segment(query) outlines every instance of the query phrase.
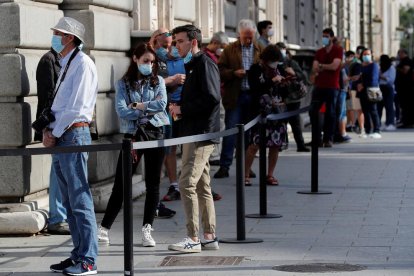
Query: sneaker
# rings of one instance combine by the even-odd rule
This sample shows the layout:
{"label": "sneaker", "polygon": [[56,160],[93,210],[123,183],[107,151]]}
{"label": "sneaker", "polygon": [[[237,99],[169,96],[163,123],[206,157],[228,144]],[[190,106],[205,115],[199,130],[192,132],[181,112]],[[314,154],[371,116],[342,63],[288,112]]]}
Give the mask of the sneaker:
{"label": "sneaker", "polygon": [[362,129],[360,133],[359,137],[364,139],[368,137],[364,129]]}
{"label": "sneaker", "polygon": [[392,124],[387,126],[383,129],[386,131],[395,131],[397,128],[393,125]]}
{"label": "sneaker", "polygon": [[67,222],[59,222],[61,223],[52,224],[48,225],[47,230],[47,231],[49,234],[60,235],[70,235],[70,231],[69,226]]}
{"label": "sneaker", "polygon": [[222,200],[222,196],[219,194],[213,191],[212,192],[213,200],[216,201],[220,200],[221,198]]}
{"label": "sneaker", "polygon": [[154,230],[151,226],[150,224],[145,224],[142,228],[142,245],[145,247],[155,247],[156,243],[152,237],[150,232]]}
{"label": "sneaker", "polygon": [[99,226],[98,231],[98,243],[101,244],[108,245],[110,244],[109,237],[109,229],[106,228],[102,226]]}
{"label": "sneaker", "polygon": [[155,218],[165,219],[173,217],[176,213],[177,212],[168,208],[163,204],[162,205],[161,201],[157,207],[155,214]]}
{"label": "sneaker", "polygon": [[373,139],[378,139],[382,138],[381,134],[376,132],[372,133],[368,136]]}
{"label": "sneaker", "polygon": [[174,186],[170,185],[170,186],[167,193],[163,198],[163,201],[169,201],[180,200],[180,193]]}
{"label": "sneaker", "polygon": [[190,238],[187,237],[180,242],[173,244],[168,246],[168,249],[173,251],[177,251],[189,253],[200,253],[201,251],[201,241],[195,242]]}
{"label": "sneaker", "polygon": [[218,250],[219,248],[219,242],[217,237],[216,237],[212,240],[206,240],[203,242],[201,242],[202,249],[205,250]]}
{"label": "sneaker", "polygon": [[224,167],[220,167],[218,171],[214,174],[214,178],[224,178],[229,177],[229,169]]}
{"label": "sneaker", "polygon": [[50,266],[50,270],[54,272],[62,273],[63,271],[63,270],[76,264],[77,263],[70,258],[67,258],[67,259],[57,264],[54,264]]}
{"label": "sneaker", "polygon": [[67,275],[79,276],[82,275],[92,275],[97,274],[97,268],[96,264],[92,263],[92,264],[87,262],[83,260],[74,265],[63,270],[63,273]]}
{"label": "sneaker", "polygon": [[349,136],[345,134],[341,139],[342,139],[341,143],[347,143],[351,142],[352,138]]}

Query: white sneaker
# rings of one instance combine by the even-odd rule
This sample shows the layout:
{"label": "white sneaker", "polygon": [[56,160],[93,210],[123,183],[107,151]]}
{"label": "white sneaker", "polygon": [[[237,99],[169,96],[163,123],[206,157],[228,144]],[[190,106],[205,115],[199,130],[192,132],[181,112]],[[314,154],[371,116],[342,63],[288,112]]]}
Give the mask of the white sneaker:
{"label": "white sneaker", "polygon": [[145,224],[142,228],[142,245],[145,247],[155,247],[156,243],[152,237],[150,232],[154,230],[151,226],[150,224]]}
{"label": "white sneaker", "polygon": [[98,231],[98,242],[99,244],[108,245],[110,244],[109,237],[109,229],[106,228],[102,226],[99,226]]}
{"label": "white sneaker", "polygon": [[395,131],[396,129],[396,127],[395,126],[391,124],[391,125],[386,126],[384,130],[387,131]]}
{"label": "white sneaker", "polygon": [[219,248],[219,242],[217,237],[216,237],[212,240],[206,240],[203,242],[201,242],[202,249],[205,250],[218,250]]}
{"label": "white sneaker", "polygon": [[368,137],[366,133],[365,134],[365,130],[362,130],[359,136],[361,138],[366,139]]}
{"label": "white sneaker", "polygon": [[376,132],[372,133],[368,136],[373,139],[378,139],[382,138],[381,134],[380,134]]}
{"label": "white sneaker", "polygon": [[173,244],[169,245],[168,248],[169,250],[176,251],[191,253],[200,253],[201,251],[201,245],[200,241],[196,242],[195,242],[190,238],[187,237],[180,242]]}

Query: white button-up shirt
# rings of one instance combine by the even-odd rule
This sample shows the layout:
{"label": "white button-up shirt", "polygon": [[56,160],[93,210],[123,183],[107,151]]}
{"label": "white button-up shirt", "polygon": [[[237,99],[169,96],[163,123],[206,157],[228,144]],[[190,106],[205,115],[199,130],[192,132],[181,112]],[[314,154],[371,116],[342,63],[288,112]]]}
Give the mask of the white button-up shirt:
{"label": "white button-up shirt", "polygon": [[51,109],[56,119],[56,120],[48,126],[53,129],[52,134],[56,137],[61,137],[64,132],[74,123],[79,122],[91,122],[95,106],[98,89],[97,71],[94,62],[87,55],[80,51],[78,53],[72,61],[67,71],[64,81],[60,85],[60,80],[67,63],[74,50],[73,50],[63,58],[60,61],[62,68],[56,87],[60,86],[55,98]]}

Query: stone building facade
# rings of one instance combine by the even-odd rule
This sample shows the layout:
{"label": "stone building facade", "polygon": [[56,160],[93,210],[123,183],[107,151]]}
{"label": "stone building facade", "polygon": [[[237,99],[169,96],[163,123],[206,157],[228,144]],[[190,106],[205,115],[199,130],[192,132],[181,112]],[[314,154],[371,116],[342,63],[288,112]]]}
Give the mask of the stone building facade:
{"label": "stone building facade", "polygon": [[[178,25],[190,23],[197,25],[202,31],[204,42],[208,42],[214,32],[225,31],[232,37],[236,37],[237,22],[244,17],[257,21],[267,19],[273,21],[275,32],[271,42],[286,41],[294,50],[320,48],[321,32],[324,27],[331,26],[342,37],[349,39],[351,49],[359,44],[358,12],[359,7],[354,0],[164,0],[0,0],[0,148],[40,147],[42,145],[33,142],[33,132],[30,125],[35,115],[37,102],[36,79],[36,68],[41,56],[50,48],[51,29],[62,16],[70,16],[82,22],[86,28],[86,42],[83,50],[95,61],[98,69],[99,89],[96,107],[97,126],[100,138],[96,143],[109,143],[118,142],[122,136],[118,134],[118,122],[114,107],[114,84],[124,73],[129,63],[128,52],[136,42],[148,40],[152,32],[162,26],[171,29]],[[35,156],[0,157],[0,230],[0,234],[35,233],[44,228],[47,220],[48,195],[50,164],[51,159],[49,155],[37,155]],[[89,166],[89,178],[94,196],[96,211],[104,211],[112,186],[118,152],[96,152],[90,153]],[[394,14],[385,15],[394,1],[390,0],[374,1],[383,3],[378,11],[383,20],[381,24],[388,29],[391,37],[393,28],[398,25]],[[136,197],[143,192],[142,177],[140,170],[134,176],[133,192]],[[388,46],[385,37],[380,50],[392,53],[395,45]]]}

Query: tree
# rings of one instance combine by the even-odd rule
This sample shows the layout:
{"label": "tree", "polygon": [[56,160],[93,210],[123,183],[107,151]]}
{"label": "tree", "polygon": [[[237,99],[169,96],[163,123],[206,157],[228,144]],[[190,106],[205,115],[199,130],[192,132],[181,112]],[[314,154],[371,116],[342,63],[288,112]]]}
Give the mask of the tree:
{"label": "tree", "polygon": [[[408,5],[404,7],[401,7],[399,12],[400,18],[400,26],[407,30],[411,27],[412,28],[414,28],[414,7]],[[414,39],[414,38],[413,38],[409,36],[414,36],[414,33],[410,34],[406,31],[405,32],[405,33],[400,45],[401,47],[402,48],[407,49],[411,53],[413,53],[413,49],[409,49],[410,45],[410,39]],[[414,44],[414,40],[412,40],[411,46]]]}

